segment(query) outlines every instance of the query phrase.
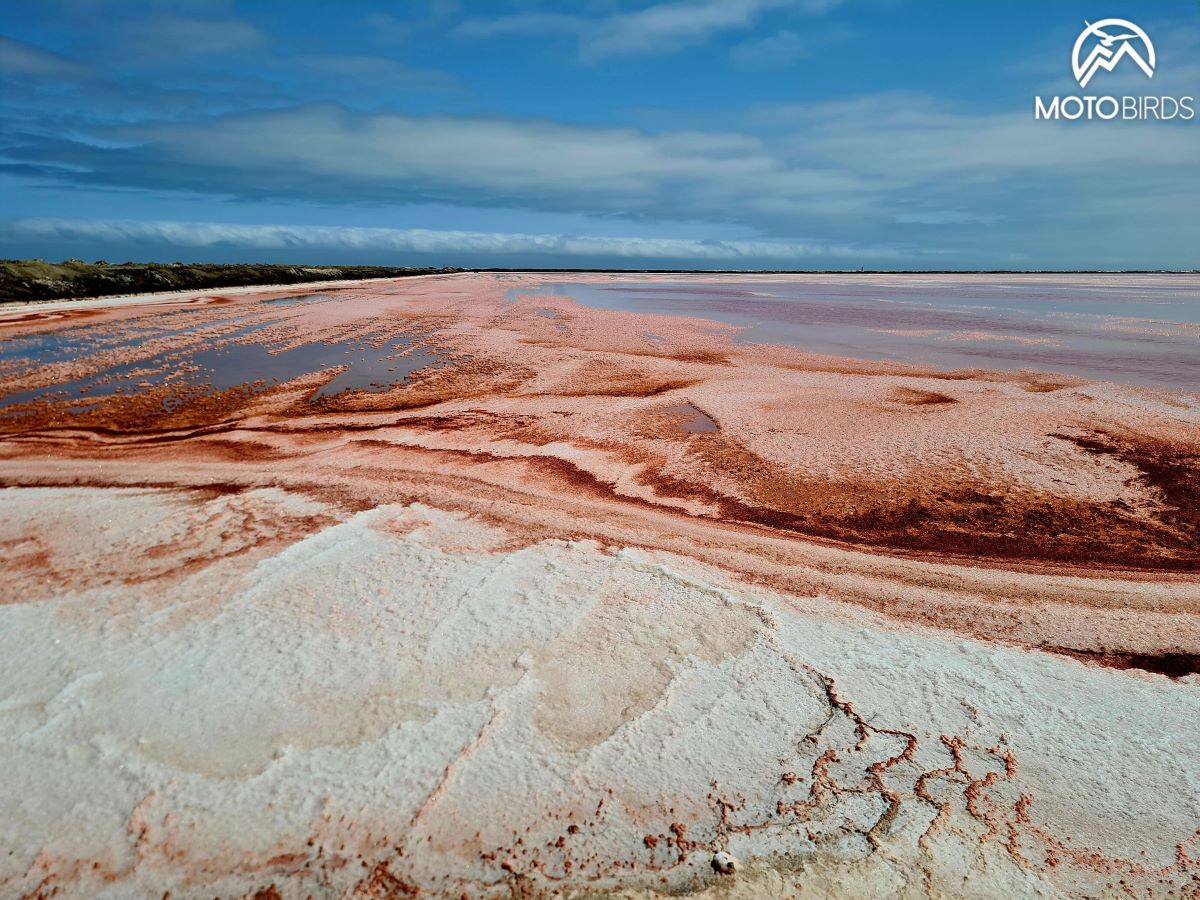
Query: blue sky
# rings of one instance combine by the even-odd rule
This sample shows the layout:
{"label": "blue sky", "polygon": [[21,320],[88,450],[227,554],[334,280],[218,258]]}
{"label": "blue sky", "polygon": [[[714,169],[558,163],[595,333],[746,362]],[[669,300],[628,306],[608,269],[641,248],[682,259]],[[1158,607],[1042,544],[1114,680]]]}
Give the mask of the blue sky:
{"label": "blue sky", "polygon": [[532,266],[754,268],[1190,268],[1200,266],[1200,121],[1034,122],[1032,96],[1076,93],[1069,52],[1085,21],[1115,16],[1134,20],[1153,38],[1159,62],[1152,81],[1131,65],[1098,75],[1086,93],[1200,96],[1200,1],[994,3],[881,0],[661,0],[332,2],[205,0],[6,0],[0,7],[0,253],[12,257]]}

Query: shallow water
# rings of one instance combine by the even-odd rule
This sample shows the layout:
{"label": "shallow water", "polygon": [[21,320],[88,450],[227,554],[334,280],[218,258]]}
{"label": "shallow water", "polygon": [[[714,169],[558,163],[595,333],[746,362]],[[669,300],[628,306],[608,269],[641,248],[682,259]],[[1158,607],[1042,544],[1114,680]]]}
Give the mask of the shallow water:
{"label": "shallow water", "polygon": [[679,428],[686,433],[715,433],[720,431],[716,421],[691,403],[683,403],[664,408],[659,412],[677,419]]}
{"label": "shallow water", "polygon": [[626,281],[604,284],[565,281],[530,290],[515,289],[511,295],[565,295],[591,307],[649,313],[705,317],[741,327],[740,342],[789,344],[811,352],[867,359],[883,359],[944,368],[1028,369],[1076,375],[1083,378],[1186,390],[1200,390],[1200,279],[1187,276],[1148,279],[1131,276],[1073,278],[1069,276],[1023,280],[1003,277],[942,281],[915,276],[882,279],[850,276],[812,281],[730,276],[728,280]]}
{"label": "shallow water", "polygon": [[[203,310],[172,310],[148,313],[132,322],[84,325],[0,340],[0,376],[17,375],[55,363],[81,363],[89,374],[25,390],[0,393],[0,410],[35,401],[92,400],[119,394],[126,396],[166,386],[171,392],[162,400],[164,412],[173,412],[194,398],[241,386],[253,392],[323,369],[340,369],[334,377],[311,394],[309,400],[331,397],[346,391],[381,392],[401,382],[420,369],[443,364],[435,352],[420,345],[421,335],[400,331],[393,333],[364,332],[346,340],[301,342],[281,347],[264,337],[264,331],[282,320],[261,310],[331,300],[333,294],[308,294],[260,301],[246,313],[214,320]],[[63,408],[70,413],[86,412],[96,404],[74,403]],[[166,341],[169,349],[152,349]]]}

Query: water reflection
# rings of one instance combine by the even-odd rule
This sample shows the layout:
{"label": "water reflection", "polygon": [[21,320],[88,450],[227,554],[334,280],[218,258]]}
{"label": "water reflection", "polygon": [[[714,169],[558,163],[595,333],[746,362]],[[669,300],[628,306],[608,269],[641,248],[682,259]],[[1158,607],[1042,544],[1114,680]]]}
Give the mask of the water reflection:
{"label": "water reflection", "polygon": [[[169,311],[142,317],[134,323],[80,326],[0,340],[0,376],[24,374],[46,366],[84,361],[89,374],[0,395],[0,409],[43,400],[68,402],[64,411],[78,414],[95,408],[101,399],[117,395],[131,395],[165,387],[170,391],[161,403],[168,414],[196,397],[240,387],[250,394],[323,369],[337,372],[307,398],[314,401],[352,391],[380,392],[388,390],[420,370],[446,363],[437,352],[421,343],[429,336],[407,331],[394,332],[366,331],[344,340],[279,344],[279,333],[267,331],[282,321],[272,315],[243,315],[213,320],[210,315],[188,311]],[[308,303],[330,296],[310,294],[261,302],[262,307]],[[113,362],[105,365],[104,355],[111,355]]]}
{"label": "water reflection", "polygon": [[704,317],[739,326],[738,342],[790,344],[811,352],[867,359],[890,360],[947,368],[1031,369],[1072,374],[1085,378],[1189,390],[1200,390],[1200,280],[1188,277],[1144,279],[1121,276],[1102,279],[1019,279],[1000,277],[941,281],[917,276],[881,279],[850,276],[812,280],[730,276],[730,280],[585,282],[547,284],[535,289],[515,289],[511,295],[565,295],[594,308]]}

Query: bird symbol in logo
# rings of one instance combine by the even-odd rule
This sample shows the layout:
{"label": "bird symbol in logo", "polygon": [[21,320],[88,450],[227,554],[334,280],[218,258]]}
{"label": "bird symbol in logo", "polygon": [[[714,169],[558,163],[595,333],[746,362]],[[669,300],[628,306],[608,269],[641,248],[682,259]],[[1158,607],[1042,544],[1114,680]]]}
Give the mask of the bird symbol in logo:
{"label": "bird symbol in logo", "polygon": [[1106,48],[1110,48],[1116,41],[1127,40],[1139,37],[1137,34],[1131,33],[1116,35],[1110,35],[1085,20],[1085,23],[1091,32],[1101,38],[1101,44]]}

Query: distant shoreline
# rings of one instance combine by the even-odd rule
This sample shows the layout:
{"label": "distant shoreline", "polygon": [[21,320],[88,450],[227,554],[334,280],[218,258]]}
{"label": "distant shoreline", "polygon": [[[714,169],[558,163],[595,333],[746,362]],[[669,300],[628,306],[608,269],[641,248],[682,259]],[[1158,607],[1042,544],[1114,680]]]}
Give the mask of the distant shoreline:
{"label": "distant shoreline", "polygon": [[828,269],[654,269],[536,268],[466,268],[453,271],[480,273],[515,274],[528,273],[537,274],[556,273],[573,274],[577,273],[600,274],[686,274],[709,275],[1199,275],[1200,269],[1182,270],[1146,269],[1113,270],[1061,269],[1044,270],[1000,269],[991,270],[975,269]]}
{"label": "distant shoreline", "polygon": [[198,291],[280,287],[466,273],[501,274],[736,276],[1044,276],[1127,276],[1132,275],[1187,276],[1200,274],[1200,269],[1185,270],[985,269],[754,269],[579,268],[482,267],[478,268],[296,265],[278,264],[86,263],[77,259],[54,263],[38,260],[0,260],[0,307],[116,298],[160,294],[176,294]]}

